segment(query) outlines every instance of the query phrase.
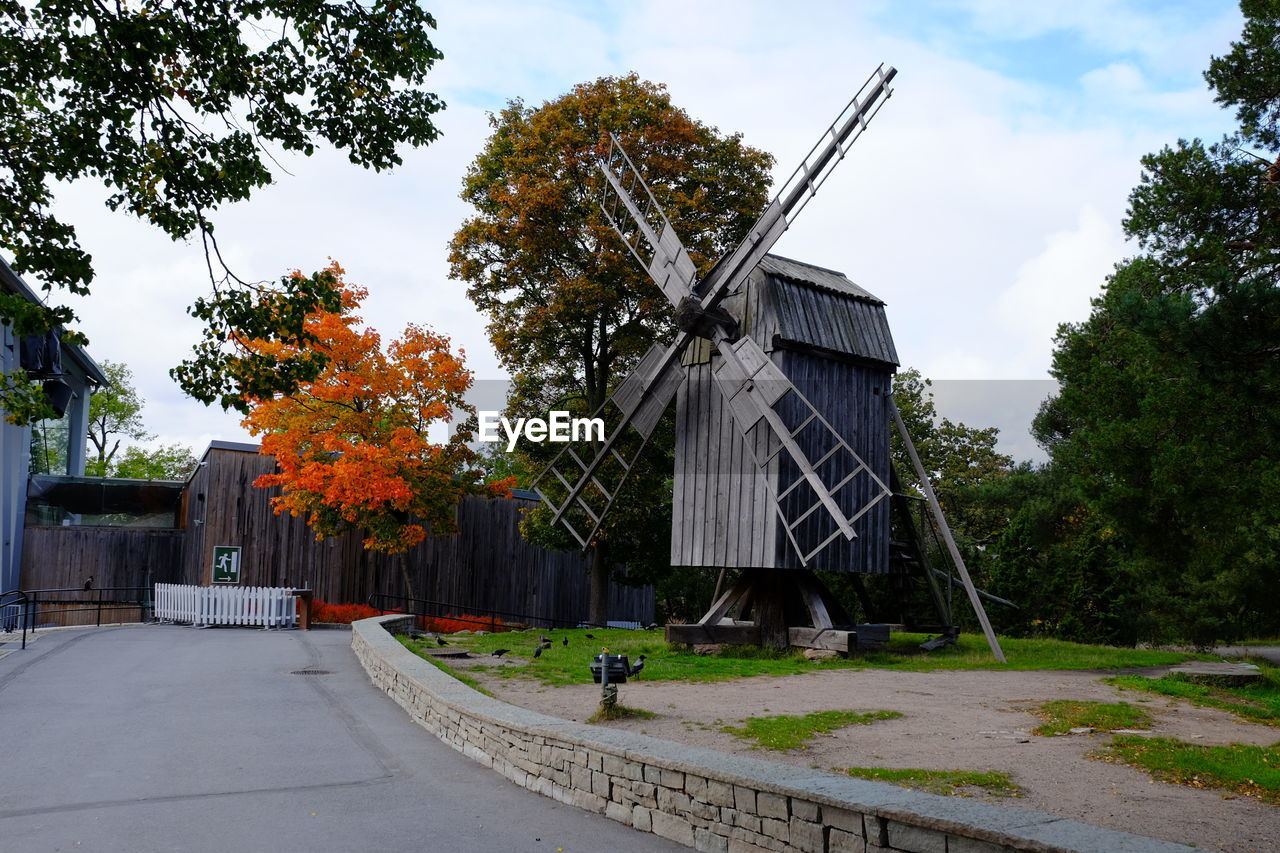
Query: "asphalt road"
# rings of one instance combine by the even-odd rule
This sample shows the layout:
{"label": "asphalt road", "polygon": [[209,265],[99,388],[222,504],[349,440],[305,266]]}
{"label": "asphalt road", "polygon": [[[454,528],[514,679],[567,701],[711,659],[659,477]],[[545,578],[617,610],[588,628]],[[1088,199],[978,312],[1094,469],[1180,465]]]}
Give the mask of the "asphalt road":
{"label": "asphalt road", "polygon": [[158,625],[68,631],[45,634],[23,651],[0,658],[0,852],[23,853],[42,851],[305,851],[393,851],[620,853],[687,849],[526,791],[456,753],[410,720],[403,710],[371,685],[349,648],[350,634],[342,631],[284,632],[227,628],[203,629]]}

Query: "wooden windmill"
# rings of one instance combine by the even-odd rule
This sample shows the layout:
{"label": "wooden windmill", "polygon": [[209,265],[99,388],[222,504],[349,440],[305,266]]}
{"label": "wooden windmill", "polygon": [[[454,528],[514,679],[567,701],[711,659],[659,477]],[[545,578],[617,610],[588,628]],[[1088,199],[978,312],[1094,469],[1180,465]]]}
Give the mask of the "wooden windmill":
{"label": "wooden windmill", "polygon": [[890,541],[890,515],[903,515],[889,460],[889,422],[903,435],[954,561],[995,655],[1004,659],[889,393],[897,360],[881,301],[833,271],[767,254],[888,98],[895,69],[881,66],[860,89],[734,250],[721,257],[703,279],[617,138],[601,168],[607,183],[601,206],[614,227],[674,307],[675,341],[653,346],[598,413],[611,423],[604,441],[568,445],[533,484],[555,519],[585,548],[593,541],[633,464],[674,398],[677,402],[672,565],[738,567],[742,574],[696,625],[668,625],[669,641],[751,643],[845,649],[857,641],[835,603],[811,571],[818,569],[863,575],[892,573],[894,545],[912,550],[916,559],[895,565],[923,582],[934,605],[937,631],[953,631],[948,607],[917,543]]}

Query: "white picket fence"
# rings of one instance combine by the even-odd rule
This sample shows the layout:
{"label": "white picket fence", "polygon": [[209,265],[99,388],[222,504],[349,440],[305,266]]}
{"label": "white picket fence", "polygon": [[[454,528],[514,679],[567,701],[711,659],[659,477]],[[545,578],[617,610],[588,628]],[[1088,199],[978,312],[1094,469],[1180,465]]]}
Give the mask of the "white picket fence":
{"label": "white picket fence", "polygon": [[188,623],[196,626],[215,625],[241,625],[271,627],[295,627],[297,623],[297,599],[289,588],[224,586],[206,587],[157,583],[155,587],[155,619],[178,623]]}

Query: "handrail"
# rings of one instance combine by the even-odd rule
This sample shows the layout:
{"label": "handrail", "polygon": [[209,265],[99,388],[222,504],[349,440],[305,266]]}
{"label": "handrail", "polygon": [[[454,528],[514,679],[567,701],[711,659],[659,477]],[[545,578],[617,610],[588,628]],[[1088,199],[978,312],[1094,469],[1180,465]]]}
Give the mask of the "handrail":
{"label": "handrail", "polygon": [[[102,608],[139,607],[139,621],[147,622],[146,614],[153,609],[151,586],[118,586],[118,587],[15,589],[0,593],[0,606],[21,606],[19,617],[22,623],[22,649],[26,649],[28,628],[34,629],[37,615],[48,615],[83,611],[92,609],[96,611],[95,626],[102,626]],[[74,599],[49,595],[75,592],[79,597]],[[103,593],[136,593],[130,597],[118,596],[106,597]],[[51,609],[40,605],[79,605]]]}
{"label": "handrail", "polygon": [[[0,593],[0,619],[4,619],[2,607],[20,606],[24,615],[27,608],[28,598],[26,592],[20,589],[14,589]],[[26,645],[27,621],[24,617],[22,621],[22,635],[21,648],[25,651]],[[12,629],[6,622],[4,627],[6,633],[11,633]],[[16,598],[12,601],[4,601],[11,596]]]}
{"label": "handrail", "polygon": [[[365,604],[383,613],[400,612],[424,618],[450,618],[456,621],[489,626],[489,630],[496,630],[498,619],[522,622],[551,628],[562,627],[568,628],[587,627],[598,628],[607,627],[598,623],[493,609],[376,592],[368,596]],[[385,602],[405,602],[415,606],[411,609],[401,609],[382,606],[374,600]],[[429,607],[435,609],[434,613],[427,613]],[[452,615],[456,613],[470,615]]]}

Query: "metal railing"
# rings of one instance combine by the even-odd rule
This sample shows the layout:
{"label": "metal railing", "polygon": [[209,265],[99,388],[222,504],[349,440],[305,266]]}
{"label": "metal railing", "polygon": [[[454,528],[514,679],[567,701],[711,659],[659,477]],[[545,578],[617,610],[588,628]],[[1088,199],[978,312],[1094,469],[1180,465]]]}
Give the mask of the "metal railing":
{"label": "metal railing", "polygon": [[0,629],[9,634],[21,627],[22,635],[21,648],[26,649],[28,631],[39,627],[40,622],[58,614],[94,612],[94,626],[102,626],[103,610],[138,609],[138,622],[150,622],[153,609],[152,591],[150,586],[42,589],[30,590],[16,589],[0,593]]}
{"label": "metal railing", "polygon": [[591,622],[469,606],[453,603],[379,593],[372,593],[367,600],[367,605],[384,613],[399,613],[418,617],[420,626],[427,619],[443,619],[475,625],[475,630],[495,631],[514,624],[543,628],[557,628],[604,627],[640,629],[644,627],[641,623],[632,621],[610,622],[604,626]]}

